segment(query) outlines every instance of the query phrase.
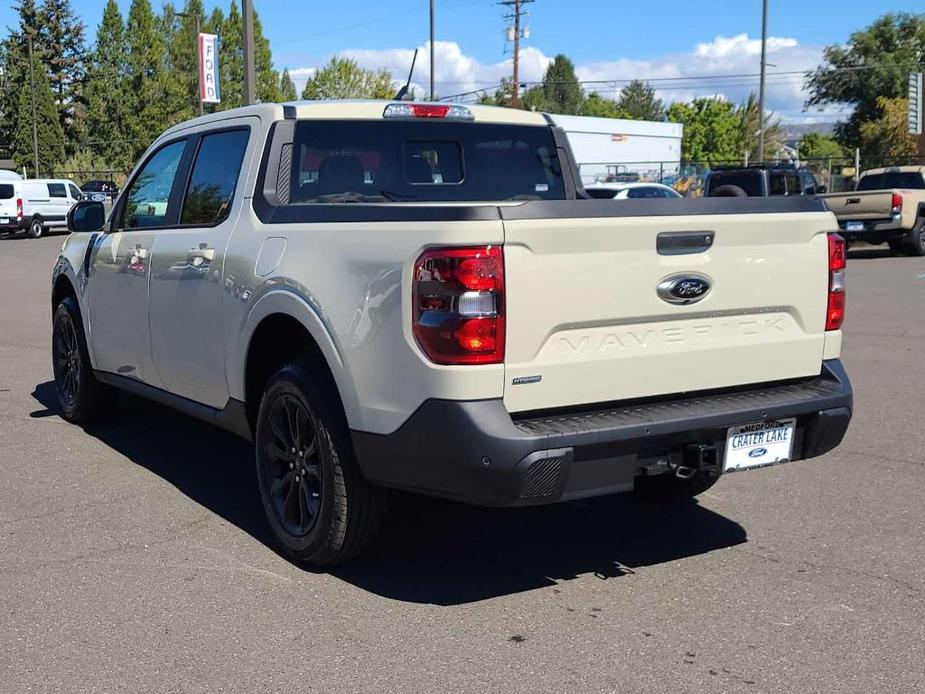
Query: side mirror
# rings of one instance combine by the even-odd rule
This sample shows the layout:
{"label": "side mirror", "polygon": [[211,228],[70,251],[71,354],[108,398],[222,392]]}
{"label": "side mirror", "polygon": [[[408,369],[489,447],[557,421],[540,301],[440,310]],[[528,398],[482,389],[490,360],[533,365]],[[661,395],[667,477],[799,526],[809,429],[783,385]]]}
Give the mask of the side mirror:
{"label": "side mirror", "polygon": [[90,200],[82,200],[71,207],[67,214],[67,227],[70,232],[91,232],[100,231],[103,227],[105,223],[105,211],[103,203]]}

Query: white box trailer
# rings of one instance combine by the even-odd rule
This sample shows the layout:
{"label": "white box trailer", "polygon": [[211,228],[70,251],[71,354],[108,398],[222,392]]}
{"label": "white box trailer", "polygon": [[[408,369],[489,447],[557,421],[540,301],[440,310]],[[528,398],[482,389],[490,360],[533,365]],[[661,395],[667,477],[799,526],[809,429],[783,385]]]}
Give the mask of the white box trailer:
{"label": "white box trailer", "polygon": [[550,114],[552,121],[565,130],[578,165],[582,180],[586,184],[607,180],[645,180],[666,182],[670,184],[679,174],[683,125],[674,123]]}

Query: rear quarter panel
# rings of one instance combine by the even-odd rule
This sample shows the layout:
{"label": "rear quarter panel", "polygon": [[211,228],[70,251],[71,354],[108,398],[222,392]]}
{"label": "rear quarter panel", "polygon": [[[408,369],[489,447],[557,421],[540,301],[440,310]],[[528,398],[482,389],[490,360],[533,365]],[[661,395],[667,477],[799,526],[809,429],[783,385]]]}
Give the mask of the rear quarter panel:
{"label": "rear quarter panel", "polygon": [[[392,433],[428,398],[467,399],[498,398],[503,394],[503,365],[440,367],[429,362],[420,351],[411,332],[411,277],[414,262],[427,247],[496,244],[504,241],[501,220],[434,222],[321,222],[302,224],[263,224],[249,205],[228,248],[224,273],[225,297],[224,306],[229,385],[232,397],[243,399],[247,346],[260,321],[275,312],[288,313],[302,322],[321,349],[332,371],[351,428],[376,433]],[[284,238],[285,251],[270,271],[261,256],[268,239],[277,250]],[[257,275],[258,263],[265,275]]]}

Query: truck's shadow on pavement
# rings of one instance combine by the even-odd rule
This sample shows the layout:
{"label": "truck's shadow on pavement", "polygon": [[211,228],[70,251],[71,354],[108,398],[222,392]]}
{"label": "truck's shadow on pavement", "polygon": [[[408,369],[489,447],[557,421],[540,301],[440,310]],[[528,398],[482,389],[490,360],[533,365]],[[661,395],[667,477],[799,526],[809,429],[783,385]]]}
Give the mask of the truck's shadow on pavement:
{"label": "truck's shadow on pavement", "polygon": [[[696,555],[746,542],[746,533],[740,525],[693,502],[658,508],[636,502],[628,495],[526,509],[488,509],[395,493],[379,544],[365,556],[334,573],[338,578],[385,597],[412,602],[446,605],[467,603],[546,586],[582,575],[593,574],[602,580],[632,574],[639,568]],[[124,394],[110,421],[88,427],[86,432],[173,485],[176,489],[272,548],[256,488],[250,445],[236,437],[147,401]],[[45,408],[32,413],[32,417],[57,416],[58,410],[53,383],[38,384],[32,396]]]}

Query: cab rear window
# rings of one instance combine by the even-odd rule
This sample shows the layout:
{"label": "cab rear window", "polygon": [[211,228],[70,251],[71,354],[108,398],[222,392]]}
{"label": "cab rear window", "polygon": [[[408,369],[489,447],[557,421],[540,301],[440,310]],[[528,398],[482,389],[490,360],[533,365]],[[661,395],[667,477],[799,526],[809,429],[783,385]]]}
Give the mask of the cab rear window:
{"label": "cab rear window", "polygon": [[11,199],[15,196],[14,186],[10,184],[0,184],[0,199]]}
{"label": "cab rear window", "polygon": [[925,178],[921,173],[911,172],[885,172],[887,173],[872,174],[863,176],[858,183],[857,190],[862,191],[878,190],[899,188],[904,189],[921,189],[925,188]]}
{"label": "cab rear window", "polygon": [[293,203],[486,201],[565,199],[565,188],[552,134],[548,127],[444,122],[383,121],[302,121],[297,123],[290,186],[290,199]]}

